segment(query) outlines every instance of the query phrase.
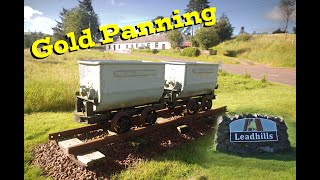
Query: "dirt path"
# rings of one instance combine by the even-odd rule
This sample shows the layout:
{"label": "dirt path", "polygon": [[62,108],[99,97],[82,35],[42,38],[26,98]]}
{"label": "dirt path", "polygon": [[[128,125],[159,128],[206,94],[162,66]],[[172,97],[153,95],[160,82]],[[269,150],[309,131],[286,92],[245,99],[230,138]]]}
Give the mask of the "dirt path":
{"label": "dirt path", "polygon": [[[251,75],[251,78],[260,80],[264,74],[266,77],[267,81],[272,82],[274,82],[284,84],[292,86],[296,86],[296,70],[294,69],[278,67],[273,67],[261,64],[253,63],[254,62],[239,59],[235,59],[235,60],[240,62],[240,64],[221,64],[220,67],[223,71],[234,74],[246,74],[246,73]],[[154,58],[159,58],[164,61],[190,61],[190,60],[165,56],[156,56],[144,54],[131,54],[135,56]]]}

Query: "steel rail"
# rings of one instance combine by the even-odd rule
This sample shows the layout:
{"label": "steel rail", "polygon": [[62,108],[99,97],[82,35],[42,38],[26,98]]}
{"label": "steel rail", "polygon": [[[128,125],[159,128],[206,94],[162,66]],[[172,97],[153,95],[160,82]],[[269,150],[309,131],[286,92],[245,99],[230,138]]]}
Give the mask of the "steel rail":
{"label": "steel rail", "polygon": [[188,115],[171,120],[163,121],[156,124],[152,126],[147,127],[143,127],[131,130],[125,133],[112,135],[86,142],[76,145],[70,146],[66,151],[67,154],[80,154],[92,151],[109,143],[122,141],[143,135],[151,132],[157,129],[159,129],[174,125],[180,125],[186,122],[187,121],[195,120],[200,118],[218,115],[227,111],[226,106],[224,106],[219,108],[208,110],[210,111],[203,111],[192,115]]}
{"label": "steel rail", "polygon": [[[49,140],[53,140],[65,138],[73,136],[79,134],[83,133],[100,129],[105,129],[109,127],[110,127],[110,122],[106,122],[104,123],[89,125],[82,127],[71,129],[63,131],[52,133],[49,134]],[[170,114],[174,112],[180,112],[185,108],[183,107],[178,107],[174,109],[164,109],[158,110],[156,111],[158,116],[160,117]],[[136,116],[132,116],[132,118],[133,124],[138,125],[139,125],[140,119],[139,121],[140,116],[134,115]]]}

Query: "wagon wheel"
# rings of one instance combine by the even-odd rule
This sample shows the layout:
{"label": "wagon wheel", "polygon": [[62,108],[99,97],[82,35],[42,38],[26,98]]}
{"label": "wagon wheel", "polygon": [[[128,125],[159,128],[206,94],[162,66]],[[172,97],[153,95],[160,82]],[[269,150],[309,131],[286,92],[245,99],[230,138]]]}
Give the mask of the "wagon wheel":
{"label": "wagon wheel", "polygon": [[75,104],[76,110],[76,112],[83,112],[84,111],[84,107],[83,100],[78,98],[76,98],[76,103],[75,101],[76,106]]}
{"label": "wagon wheel", "polygon": [[145,124],[152,125],[156,123],[157,117],[156,111],[152,108],[148,107],[144,109],[141,114],[140,119],[142,125],[144,126]]}
{"label": "wagon wheel", "polygon": [[168,103],[167,106],[168,109],[174,109],[175,107],[174,103]]}
{"label": "wagon wheel", "polygon": [[121,134],[119,133],[124,133],[128,131],[131,127],[131,118],[127,113],[123,112],[119,112],[119,113],[115,115],[111,121],[111,130],[115,132]]}
{"label": "wagon wheel", "polygon": [[187,104],[186,107],[188,115],[189,114],[194,114],[198,112],[200,108],[198,102],[196,100],[192,99],[190,99]]}
{"label": "wagon wheel", "polygon": [[212,101],[213,100],[204,98],[201,102],[201,110],[203,111],[207,111],[211,109],[212,107]]}

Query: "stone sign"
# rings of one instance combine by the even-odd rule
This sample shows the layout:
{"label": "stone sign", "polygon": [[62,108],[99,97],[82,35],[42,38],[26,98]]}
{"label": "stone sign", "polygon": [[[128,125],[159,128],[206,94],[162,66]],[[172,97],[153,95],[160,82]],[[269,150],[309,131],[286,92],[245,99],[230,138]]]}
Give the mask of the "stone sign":
{"label": "stone sign", "polygon": [[266,152],[283,152],[291,150],[290,142],[288,138],[287,127],[283,118],[266,115],[253,114],[244,114],[240,115],[236,115],[233,117],[223,116],[221,120],[217,122],[217,130],[215,138],[215,142],[216,150],[222,152],[238,154],[244,154]]}
{"label": "stone sign", "polygon": [[255,142],[274,141],[278,141],[277,130],[276,124],[274,121],[263,118],[243,118],[245,119],[240,119],[233,121],[229,124],[230,136],[230,142]]}

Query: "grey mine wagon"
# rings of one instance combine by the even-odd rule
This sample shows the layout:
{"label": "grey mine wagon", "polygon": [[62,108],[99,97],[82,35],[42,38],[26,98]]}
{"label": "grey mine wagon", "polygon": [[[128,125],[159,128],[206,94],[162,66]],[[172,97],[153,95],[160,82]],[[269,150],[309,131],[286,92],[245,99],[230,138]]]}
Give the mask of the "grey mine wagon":
{"label": "grey mine wagon", "polygon": [[132,127],[132,116],[138,116],[142,125],[146,126],[155,124],[157,119],[157,111],[163,109],[173,109],[181,106],[185,107],[188,114],[194,114],[201,110],[202,111],[210,110],[212,106],[212,99],[215,99],[214,90],[218,88],[217,79],[219,64],[196,62],[160,62],[138,61],[104,60],[79,60],[80,82],[80,87],[78,92],[76,92],[75,115],[75,119],[80,122],[94,123],[109,122],[111,125],[110,130],[120,134],[126,132]]}

